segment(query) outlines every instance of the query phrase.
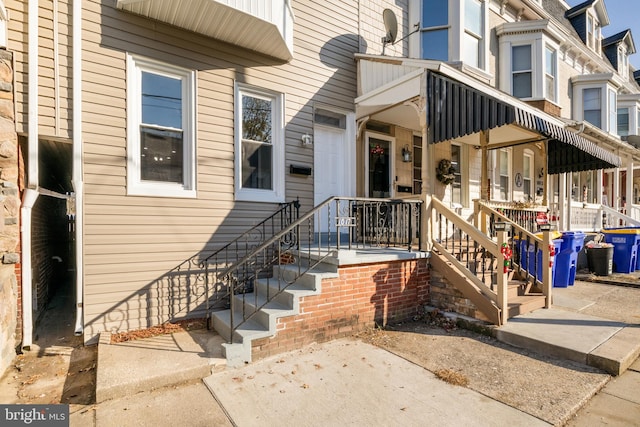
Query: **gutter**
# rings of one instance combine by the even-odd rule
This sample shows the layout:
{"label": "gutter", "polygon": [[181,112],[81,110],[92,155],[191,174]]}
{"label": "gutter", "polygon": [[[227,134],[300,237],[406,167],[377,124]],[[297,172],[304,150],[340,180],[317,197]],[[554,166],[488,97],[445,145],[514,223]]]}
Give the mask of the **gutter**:
{"label": "gutter", "polygon": [[76,225],[75,234],[76,240],[75,244],[76,254],[76,322],[74,332],[76,336],[83,334],[83,300],[84,294],[83,275],[83,176],[82,163],[83,159],[82,152],[82,28],[82,0],[73,0],[72,40],[73,46],[73,73],[72,77],[73,87],[73,132],[72,136],[73,142],[73,163],[72,182],[75,193],[75,211]]}

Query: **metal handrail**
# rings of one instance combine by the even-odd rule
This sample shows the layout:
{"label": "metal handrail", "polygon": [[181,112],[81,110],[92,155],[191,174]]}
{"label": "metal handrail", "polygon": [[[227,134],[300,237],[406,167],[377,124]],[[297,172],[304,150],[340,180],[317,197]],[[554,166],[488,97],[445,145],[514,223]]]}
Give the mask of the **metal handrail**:
{"label": "metal handrail", "polygon": [[[421,200],[407,200],[331,197],[252,248],[241,257],[232,263],[215,264],[210,275],[210,263],[216,257],[208,257],[205,262],[207,296],[212,289],[217,294],[216,299],[228,298],[230,311],[230,328],[229,341],[233,342],[235,331],[304,274],[343,247],[350,249],[354,247],[405,247],[411,252],[414,240],[418,240],[418,247],[421,247],[420,232]],[[270,286],[274,266],[288,264],[293,272],[292,276],[285,279],[280,269],[276,290]],[[266,279],[266,290],[260,291],[257,286],[257,279]],[[207,298],[207,318],[211,317],[209,299]],[[306,230],[306,243],[301,245],[302,233]],[[235,316],[240,314],[243,319],[236,321]],[[241,301],[236,301],[235,295],[241,295]],[[236,303],[241,303],[240,310],[236,310]],[[248,301],[253,307],[247,308]]]}

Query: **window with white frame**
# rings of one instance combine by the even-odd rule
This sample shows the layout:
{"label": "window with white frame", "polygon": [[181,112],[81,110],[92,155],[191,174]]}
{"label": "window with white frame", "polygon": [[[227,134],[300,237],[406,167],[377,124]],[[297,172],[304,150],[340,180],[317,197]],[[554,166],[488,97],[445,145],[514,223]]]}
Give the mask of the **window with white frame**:
{"label": "window with white frame", "polygon": [[628,76],[628,57],[627,52],[624,46],[620,45],[618,48],[618,70],[619,74],[626,79]]}
{"label": "window with white frame", "polygon": [[127,194],[173,197],[195,197],[195,72],[190,70],[139,56],[127,55],[127,157],[128,161],[127,176]]}
{"label": "window with white frame", "polygon": [[600,26],[594,16],[588,13],[587,18],[587,46],[596,52],[600,54]]}
{"label": "window with white frame", "polygon": [[533,192],[533,179],[532,175],[534,170],[534,158],[533,153],[529,150],[525,150],[523,160],[523,193],[525,200],[534,200],[535,196]]}
{"label": "window with white frame", "polygon": [[498,160],[499,166],[499,188],[500,200],[506,201],[510,200],[510,180],[511,172],[510,151],[507,149],[501,149],[498,153],[499,157]]}
{"label": "window with white frame", "polygon": [[533,89],[532,80],[532,67],[531,44],[524,45],[512,46],[512,95],[519,98],[531,98]]}
{"label": "window with white frame", "polygon": [[601,88],[585,88],[583,91],[583,119],[598,127],[602,128],[602,103]]}
{"label": "window with white frame", "polygon": [[483,27],[484,25],[482,3],[477,0],[465,0],[465,11],[463,44],[463,61],[468,64],[481,69],[482,65],[481,61],[482,55],[481,49],[484,31]]}
{"label": "window with white frame", "polygon": [[282,95],[274,92],[237,83],[235,96],[236,138],[236,171],[235,175],[236,195],[237,200],[269,202],[284,202],[284,136]]}
{"label": "window with white frame", "polygon": [[420,28],[419,35],[409,38],[409,56],[418,58],[445,61],[461,61],[468,65],[486,71],[488,60],[488,41],[489,35],[487,24],[489,5],[489,0],[409,0],[409,22],[419,22]]}
{"label": "window with white frame", "polygon": [[617,113],[617,124],[618,136],[624,137],[629,135],[629,108],[618,108]]}
{"label": "window with white frame", "polygon": [[463,205],[462,173],[462,147],[457,144],[451,144],[451,160],[452,166],[454,170],[454,180],[452,184],[452,192],[451,199],[452,203],[461,206]]}
{"label": "window with white frame", "polygon": [[449,0],[432,0],[421,2],[421,45],[421,57],[425,59],[431,59],[445,61],[449,61]]}
{"label": "window with white frame", "polygon": [[547,45],[545,48],[545,98],[551,101],[556,101],[556,89],[557,61],[557,57],[556,50]]}
{"label": "window with white frame", "polygon": [[608,103],[609,101],[608,110],[608,132],[613,134],[617,134],[617,92],[609,88],[608,93]]}

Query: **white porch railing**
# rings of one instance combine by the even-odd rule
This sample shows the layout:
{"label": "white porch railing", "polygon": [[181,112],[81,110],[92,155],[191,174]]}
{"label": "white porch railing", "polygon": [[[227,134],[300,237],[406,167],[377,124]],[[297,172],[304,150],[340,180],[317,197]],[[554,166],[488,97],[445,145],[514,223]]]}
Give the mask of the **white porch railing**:
{"label": "white porch railing", "polygon": [[[571,211],[569,229],[573,230],[590,231],[597,232],[605,228],[623,227],[640,226],[640,220],[634,218],[626,215],[612,208],[598,204],[580,204],[577,206],[572,206]],[[640,211],[637,216],[640,218]]]}

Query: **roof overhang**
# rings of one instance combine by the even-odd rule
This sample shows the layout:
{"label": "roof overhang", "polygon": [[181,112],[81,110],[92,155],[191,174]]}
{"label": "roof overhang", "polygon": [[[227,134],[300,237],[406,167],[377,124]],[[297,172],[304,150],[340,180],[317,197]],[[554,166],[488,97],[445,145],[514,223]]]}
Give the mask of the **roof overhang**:
{"label": "roof overhang", "polygon": [[272,0],[259,3],[235,0],[117,0],[116,8],[159,21],[257,52],[284,61],[290,61],[293,57],[293,25],[294,19],[289,0]]}
{"label": "roof overhang", "polygon": [[[421,114],[426,114],[429,144],[452,140],[479,146],[482,132],[490,131],[489,149],[532,142],[548,141],[547,173],[552,174],[573,171],[604,169],[620,166],[621,162],[619,157],[581,136],[567,129],[564,122],[473,78],[442,62],[395,58],[382,58],[369,55],[356,55],[358,62],[359,84],[359,96],[355,99],[357,118],[367,117],[419,131]],[[424,108],[420,106],[421,102],[426,103]]]}

